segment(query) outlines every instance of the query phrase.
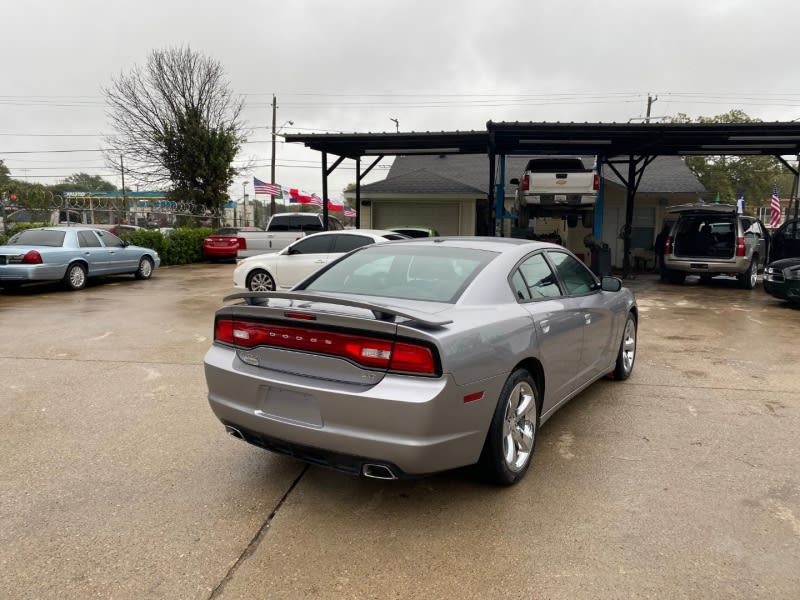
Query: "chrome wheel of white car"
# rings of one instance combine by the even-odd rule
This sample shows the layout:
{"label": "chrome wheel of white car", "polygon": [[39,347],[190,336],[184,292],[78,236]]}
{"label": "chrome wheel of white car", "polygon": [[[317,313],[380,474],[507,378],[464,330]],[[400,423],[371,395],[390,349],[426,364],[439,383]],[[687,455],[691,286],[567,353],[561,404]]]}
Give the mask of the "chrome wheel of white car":
{"label": "chrome wheel of white car", "polygon": [[84,288],[87,280],[87,274],[86,269],[81,263],[73,263],[68,266],[64,279],[64,285],[69,290],[76,291]]}
{"label": "chrome wheel of white car", "polygon": [[627,379],[630,375],[634,365],[636,353],[636,344],[637,326],[635,318],[632,314],[629,314],[626,320],[619,352],[614,373],[614,379],[621,380]]}
{"label": "chrome wheel of white car", "polygon": [[147,257],[143,257],[140,261],[139,266],[137,270],[134,275],[136,279],[148,279],[151,277],[153,270],[153,264],[151,260]]}
{"label": "chrome wheel of white car", "polygon": [[539,395],[537,386],[531,375],[526,371],[521,369],[514,372],[504,385],[487,438],[481,460],[485,471],[495,482],[506,485],[510,485],[521,479],[529,467],[534,450],[539,420]]}
{"label": "chrome wheel of white car", "polygon": [[254,271],[248,276],[247,287],[250,291],[258,292],[263,291],[275,291],[275,282],[271,275],[266,271],[258,269]]}

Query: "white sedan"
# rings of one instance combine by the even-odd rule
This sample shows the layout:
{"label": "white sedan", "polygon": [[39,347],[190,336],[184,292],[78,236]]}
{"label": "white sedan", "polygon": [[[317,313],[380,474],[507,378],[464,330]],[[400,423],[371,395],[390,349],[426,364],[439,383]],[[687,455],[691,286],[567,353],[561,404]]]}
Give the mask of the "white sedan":
{"label": "white sedan", "polygon": [[239,261],[233,273],[234,287],[253,291],[270,291],[290,288],[311,274],[337,258],[357,248],[371,244],[394,240],[408,239],[405,235],[386,230],[359,229],[324,232],[309,235],[294,242],[279,252],[256,255]]}

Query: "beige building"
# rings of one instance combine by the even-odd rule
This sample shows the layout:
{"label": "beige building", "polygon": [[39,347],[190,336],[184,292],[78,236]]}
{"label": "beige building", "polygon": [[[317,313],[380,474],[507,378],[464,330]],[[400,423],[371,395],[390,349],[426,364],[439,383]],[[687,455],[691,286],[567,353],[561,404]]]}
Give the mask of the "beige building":
{"label": "beige building", "polygon": [[[490,235],[494,228],[488,201],[489,167],[487,155],[470,154],[397,156],[385,179],[361,187],[361,228],[386,228],[398,226],[423,226],[435,228],[441,235]],[[631,236],[631,256],[640,267],[652,268],[655,238],[663,222],[666,208],[673,205],[695,202],[703,196],[706,189],[678,156],[662,156],[656,158],[645,170],[635,197]],[[602,219],[601,240],[609,244],[612,266],[622,267],[623,241],[619,234],[625,221],[626,188],[606,164],[603,169],[602,209],[596,213]],[[533,233],[539,236],[558,237],[564,245],[589,262],[589,250],[584,244],[584,238],[593,232],[592,219],[570,227],[565,219],[557,217],[537,218],[532,224]],[[510,184],[510,178],[520,177],[530,156],[515,156],[506,158],[505,181],[505,204],[507,213],[515,214],[515,186]],[[513,218],[504,219],[504,235],[520,235]],[[354,192],[345,194],[350,203],[354,204]]]}

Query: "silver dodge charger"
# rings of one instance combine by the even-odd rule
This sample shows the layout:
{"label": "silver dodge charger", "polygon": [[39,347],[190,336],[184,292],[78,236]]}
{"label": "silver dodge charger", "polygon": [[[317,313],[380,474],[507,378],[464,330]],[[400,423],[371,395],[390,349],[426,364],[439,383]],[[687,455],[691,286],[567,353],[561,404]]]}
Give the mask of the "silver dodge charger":
{"label": "silver dodge charger", "polygon": [[362,247],[327,265],[286,292],[241,292],[225,299],[234,302],[216,311],[213,344],[204,358],[210,406],[229,434],[267,450],[365,477],[388,479],[422,475],[476,463],[491,480],[509,486],[522,478],[530,465],[539,427],[565,403],[604,375],[623,381],[631,375],[635,359],[638,312],[633,293],[615,277],[598,278],[568,250],[555,244],[507,238],[443,237],[397,241]]}

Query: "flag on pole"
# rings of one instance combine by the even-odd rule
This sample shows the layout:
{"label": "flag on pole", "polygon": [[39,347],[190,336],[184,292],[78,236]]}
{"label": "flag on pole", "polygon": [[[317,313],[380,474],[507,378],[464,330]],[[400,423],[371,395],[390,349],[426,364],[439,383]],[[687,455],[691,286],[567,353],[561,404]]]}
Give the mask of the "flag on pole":
{"label": "flag on pole", "polygon": [[344,204],[342,200],[329,198],[327,202],[328,208],[329,211],[340,212],[344,211]]}
{"label": "flag on pole", "polygon": [[317,195],[316,193],[312,193],[311,196],[310,204],[312,204],[319,207],[322,207],[322,198]]}
{"label": "flag on pole", "polygon": [[282,190],[284,200],[290,203],[305,204],[312,204],[312,194],[306,192],[295,188],[289,188],[283,187]]}
{"label": "flag on pole", "polygon": [[744,200],[744,193],[742,192],[741,191],[737,199],[737,213],[740,214],[744,214],[745,201]]}
{"label": "flag on pole", "polygon": [[346,207],[344,211],[344,216],[346,217],[353,218],[357,216],[357,212],[356,210],[349,207]]}
{"label": "flag on pole", "polygon": [[253,182],[255,195],[262,195],[281,196],[281,190],[280,186],[273,184],[264,182],[254,177]]}
{"label": "flag on pole", "polygon": [[781,208],[779,195],[778,191],[777,184],[774,184],[773,187],[770,207],[771,209],[770,226],[774,228],[779,226],[781,218]]}

